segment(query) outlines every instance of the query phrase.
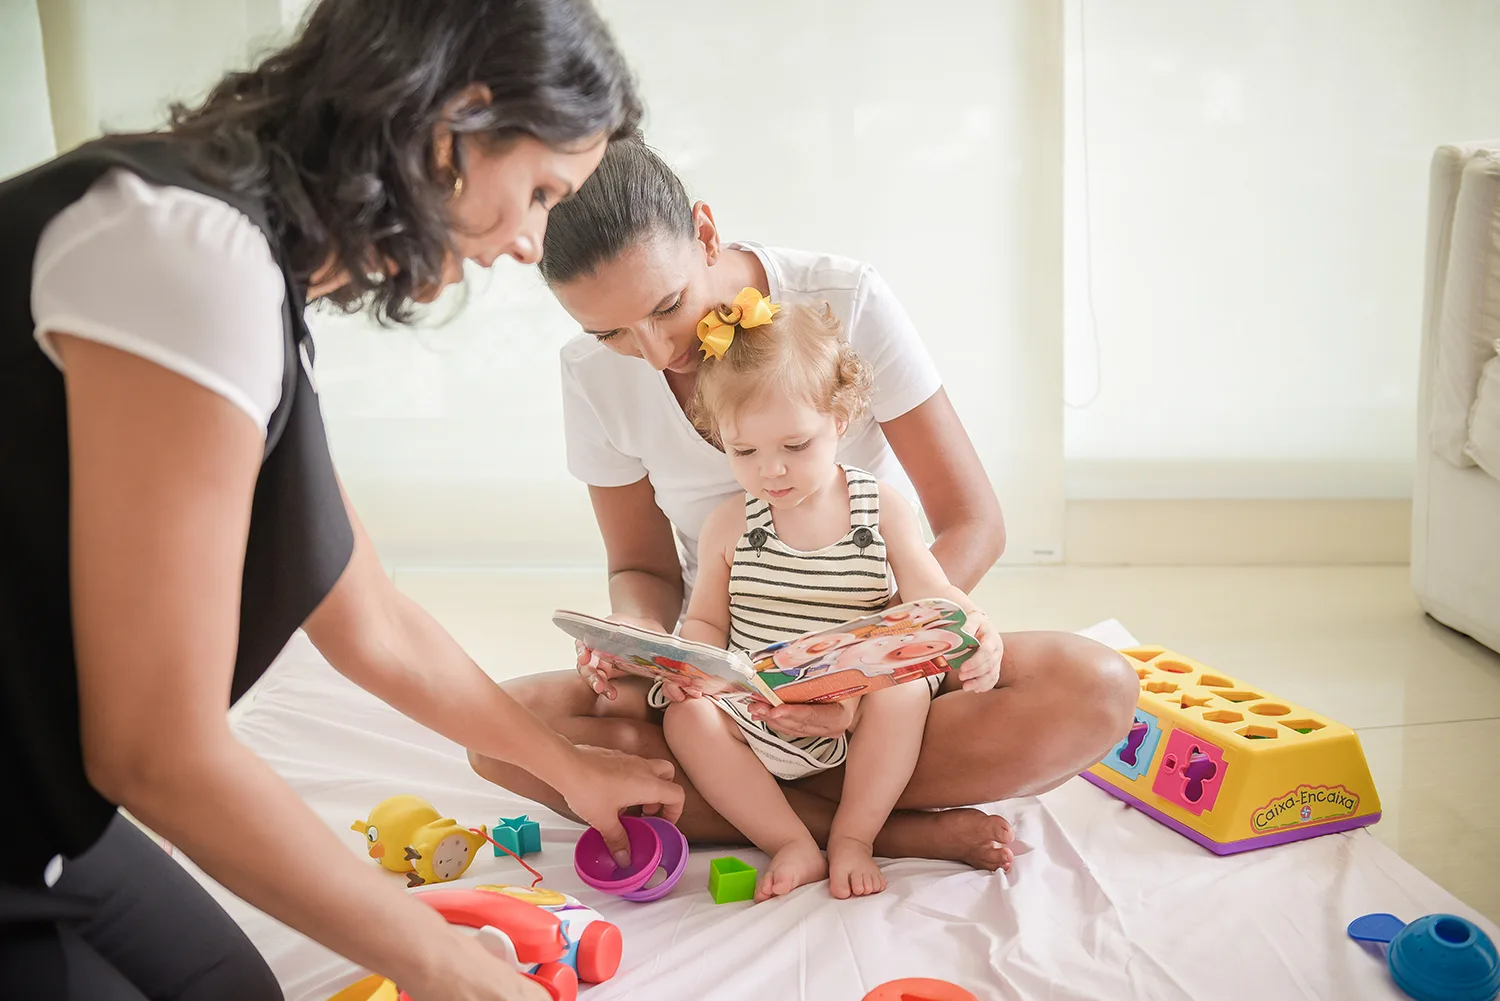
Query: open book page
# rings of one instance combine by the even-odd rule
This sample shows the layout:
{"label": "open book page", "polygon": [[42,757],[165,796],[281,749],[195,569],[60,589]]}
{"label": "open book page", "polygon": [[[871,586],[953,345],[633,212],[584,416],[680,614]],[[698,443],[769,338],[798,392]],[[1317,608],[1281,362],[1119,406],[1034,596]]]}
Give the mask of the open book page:
{"label": "open book page", "polygon": [[623,672],[642,677],[665,680],[710,696],[761,699],[772,704],[841,701],[898,684],[940,675],[962,664],[979,646],[966,629],[966,617],[960,606],[944,599],[920,599],[842,624],[806,634],[748,655],[579,613],[558,610],[553,622]]}
{"label": "open book page", "polygon": [[707,695],[730,697],[755,697],[778,705],[781,701],[756,677],[746,654],[691,641],[580,613],[559,610],[552,618],[555,624],[621,671],[640,677],[668,681]]}
{"label": "open book page", "polygon": [[966,629],[966,617],[960,606],[944,599],[921,599],[758,651],[750,656],[759,679],[785,703],[837,702],[899,684],[939,675],[962,664],[979,646]]}

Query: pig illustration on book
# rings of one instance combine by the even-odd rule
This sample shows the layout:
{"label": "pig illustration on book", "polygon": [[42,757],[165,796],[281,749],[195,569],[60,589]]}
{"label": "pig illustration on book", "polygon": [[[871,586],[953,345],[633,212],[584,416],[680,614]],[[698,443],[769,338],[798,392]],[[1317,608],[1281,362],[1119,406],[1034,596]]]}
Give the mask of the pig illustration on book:
{"label": "pig illustration on book", "polygon": [[799,637],[776,649],[772,657],[773,669],[784,673],[793,678],[804,676],[801,672],[816,665],[838,650],[860,641],[860,637],[852,633],[819,633]]}
{"label": "pig illustration on book", "polygon": [[837,657],[813,667],[803,673],[802,678],[807,679],[844,670],[857,670],[872,676],[883,674],[901,675],[903,669],[924,665],[963,646],[963,639],[954,632],[941,629],[925,629],[912,633],[874,637],[842,650]]}

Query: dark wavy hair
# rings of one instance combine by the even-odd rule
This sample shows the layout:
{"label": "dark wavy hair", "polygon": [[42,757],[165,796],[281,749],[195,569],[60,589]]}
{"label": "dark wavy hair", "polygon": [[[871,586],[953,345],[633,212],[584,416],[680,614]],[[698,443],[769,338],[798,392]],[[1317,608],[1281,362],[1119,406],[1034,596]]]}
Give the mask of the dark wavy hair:
{"label": "dark wavy hair", "polygon": [[602,20],[587,0],[320,0],[295,40],[247,71],[228,74],[197,107],[173,106],[170,131],[191,141],[197,168],[211,179],[264,202],[295,277],[306,285],[334,259],[351,281],[327,298],[347,311],[372,305],[384,320],[409,320],[414,294],[437,283],[451,242],[450,198],[455,175],[436,176],[433,135],[450,101],[475,82],[491,89],[491,104],[469,107],[447,120],[454,133],[453,168],[462,176],[465,143],[480,142],[495,147],[525,134],[560,150],[597,136],[632,135],[642,114],[632,77]]}

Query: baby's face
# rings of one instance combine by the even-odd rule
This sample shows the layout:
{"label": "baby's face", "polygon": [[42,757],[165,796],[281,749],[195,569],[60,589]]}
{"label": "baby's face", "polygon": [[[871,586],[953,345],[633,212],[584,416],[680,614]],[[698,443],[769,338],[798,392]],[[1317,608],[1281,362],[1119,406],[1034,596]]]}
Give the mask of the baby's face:
{"label": "baby's face", "polygon": [[748,404],[722,420],[720,430],[733,473],[745,491],[779,509],[793,508],[830,485],[837,478],[836,451],[843,429],[831,415],[819,411],[804,400],[774,397]]}

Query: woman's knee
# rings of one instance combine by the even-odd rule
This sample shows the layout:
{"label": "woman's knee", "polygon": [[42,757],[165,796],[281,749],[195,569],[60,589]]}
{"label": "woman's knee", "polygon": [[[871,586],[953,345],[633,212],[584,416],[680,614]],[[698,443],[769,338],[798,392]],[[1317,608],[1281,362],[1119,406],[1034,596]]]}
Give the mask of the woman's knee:
{"label": "woman's knee", "polygon": [[1127,734],[1133,721],[1141,690],[1139,678],[1123,654],[1090,640],[1092,649],[1084,655],[1101,696],[1099,704],[1106,730],[1110,737],[1107,747],[1116,743]]}
{"label": "woman's knee", "polygon": [[593,707],[600,696],[593,692],[576,672],[551,672],[512,679],[501,686],[510,696],[537,716],[555,727],[560,719],[592,714]]}
{"label": "woman's knee", "polygon": [[1028,663],[1016,686],[1030,689],[1029,704],[1034,711],[1058,716],[1048,728],[1060,756],[1090,764],[1100,759],[1127,734],[1139,698],[1139,679],[1121,654],[1095,641],[1071,633],[1029,634],[1024,645]]}

